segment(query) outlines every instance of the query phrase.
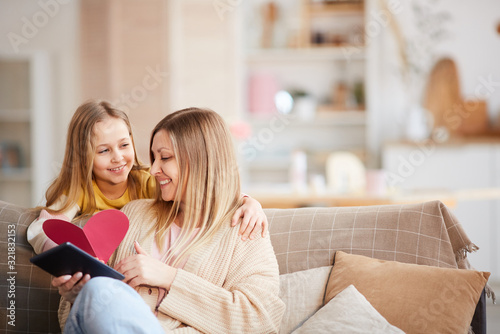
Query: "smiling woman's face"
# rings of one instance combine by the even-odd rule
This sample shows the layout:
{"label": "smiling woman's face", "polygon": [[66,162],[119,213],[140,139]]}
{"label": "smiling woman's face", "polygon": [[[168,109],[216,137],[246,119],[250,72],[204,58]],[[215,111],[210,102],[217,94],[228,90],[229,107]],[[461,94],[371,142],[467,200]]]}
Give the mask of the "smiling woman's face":
{"label": "smiling woman's face", "polygon": [[176,192],[178,188],[179,176],[179,172],[176,159],[170,138],[165,130],[160,130],[154,135],[151,150],[154,157],[154,161],[151,167],[151,173],[157,180],[161,189],[162,199],[165,201],[172,201],[175,197]]}

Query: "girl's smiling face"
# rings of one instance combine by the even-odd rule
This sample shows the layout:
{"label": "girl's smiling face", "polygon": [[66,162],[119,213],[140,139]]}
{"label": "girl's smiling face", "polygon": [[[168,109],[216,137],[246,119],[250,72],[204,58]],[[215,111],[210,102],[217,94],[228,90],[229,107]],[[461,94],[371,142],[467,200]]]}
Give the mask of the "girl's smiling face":
{"label": "girl's smiling face", "polygon": [[124,193],[127,188],[127,184],[128,176],[134,164],[134,151],[131,138],[127,127],[124,121],[118,118],[110,117],[102,121],[95,124],[94,129],[95,156],[93,162],[93,172],[98,188],[110,199],[114,199],[118,198]]}
{"label": "girl's smiling face", "polygon": [[154,161],[151,167],[151,173],[157,180],[161,189],[162,199],[165,201],[173,201],[178,187],[179,175],[179,171],[172,143],[168,134],[165,130],[160,130],[154,135],[151,150],[154,157]]}

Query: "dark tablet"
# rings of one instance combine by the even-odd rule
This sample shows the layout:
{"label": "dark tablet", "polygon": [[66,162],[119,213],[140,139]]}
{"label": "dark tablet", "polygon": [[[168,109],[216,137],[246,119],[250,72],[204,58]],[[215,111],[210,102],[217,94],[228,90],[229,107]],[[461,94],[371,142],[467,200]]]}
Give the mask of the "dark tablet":
{"label": "dark tablet", "polygon": [[103,263],[69,242],[66,242],[44,252],[31,258],[29,261],[56,277],[64,275],[72,275],[77,272],[81,272],[84,274],[88,274],[92,277],[104,276],[123,280],[125,276]]}

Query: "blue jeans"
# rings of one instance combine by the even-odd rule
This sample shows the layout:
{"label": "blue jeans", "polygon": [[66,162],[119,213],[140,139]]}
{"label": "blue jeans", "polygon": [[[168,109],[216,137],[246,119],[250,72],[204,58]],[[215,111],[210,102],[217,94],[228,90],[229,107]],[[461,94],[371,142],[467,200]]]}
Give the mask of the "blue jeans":
{"label": "blue jeans", "polygon": [[165,333],[159,322],[148,306],[137,292],[125,283],[121,281],[105,277],[95,277],[85,284],[75,301],[67,320],[64,331],[66,333],[161,333]]}

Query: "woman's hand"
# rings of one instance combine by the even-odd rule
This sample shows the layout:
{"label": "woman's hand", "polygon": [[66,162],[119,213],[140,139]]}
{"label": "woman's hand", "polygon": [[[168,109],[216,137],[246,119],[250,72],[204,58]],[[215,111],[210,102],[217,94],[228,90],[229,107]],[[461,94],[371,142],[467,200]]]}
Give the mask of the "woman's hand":
{"label": "woman's hand", "polygon": [[167,265],[164,263],[148,255],[142,248],[136,240],[134,246],[137,252],[137,254],[128,257],[120,261],[114,268],[125,276],[124,281],[132,287],[134,288],[140,285],[152,286],[165,288],[168,292],[177,272],[177,269]]}
{"label": "woman's hand", "polygon": [[262,237],[265,237],[268,229],[268,222],[267,217],[264,212],[260,203],[256,200],[247,196],[243,198],[243,203],[241,207],[237,209],[232,219],[232,226],[235,226],[238,222],[241,217],[242,219],[239,231],[239,233],[244,242],[247,238],[254,239],[258,232],[262,229]]}
{"label": "woman's hand", "polygon": [[84,277],[81,272],[78,272],[73,275],[65,275],[52,278],[52,285],[58,288],[59,294],[72,304],[73,304],[78,294],[85,284],[89,281],[91,277],[87,273]]}

